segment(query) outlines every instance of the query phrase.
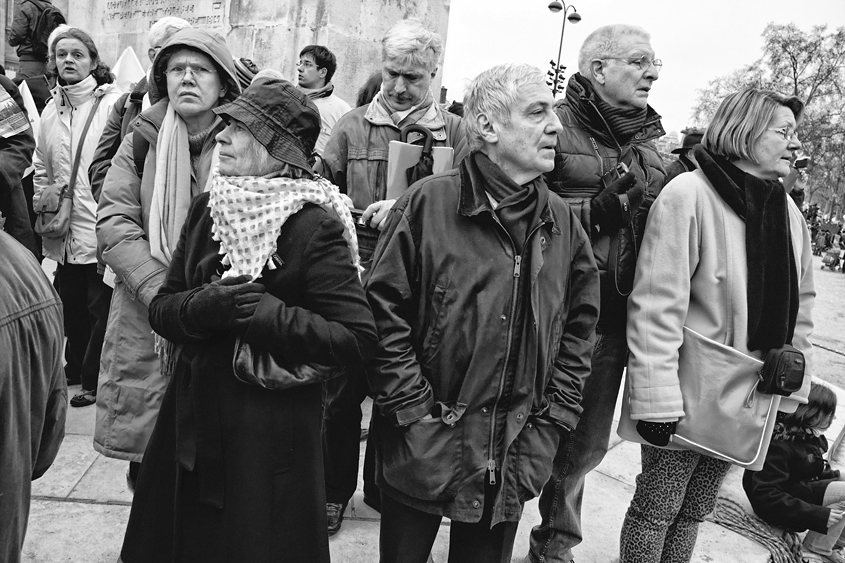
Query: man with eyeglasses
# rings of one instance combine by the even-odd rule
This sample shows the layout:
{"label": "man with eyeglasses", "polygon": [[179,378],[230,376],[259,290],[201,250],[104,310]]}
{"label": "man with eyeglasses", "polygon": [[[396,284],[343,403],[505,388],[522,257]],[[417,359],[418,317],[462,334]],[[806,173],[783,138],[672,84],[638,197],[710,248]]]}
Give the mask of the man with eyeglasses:
{"label": "man with eyeglasses", "polygon": [[581,419],[566,443],[560,443],[552,475],[542,491],[539,506],[543,522],[532,529],[527,563],[573,562],[572,549],[583,540],[580,516],[585,476],[601,462],[608,449],[613,414],[628,353],[625,333],[627,297],[632,288],[638,247],[641,241],[648,211],[664,182],[665,171],[652,141],[665,134],[658,115],[646,102],[662,65],[651,47],[649,33],[636,26],[619,24],[600,27],[588,36],[579,52],[579,72],[570,77],[564,99],[556,108],[563,127],[558,137],[554,170],[546,175],[547,184],[576,210],[589,236],[600,272],[601,307],[590,376],[584,384]]}
{"label": "man with eyeglasses", "polygon": [[300,53],[297,65],[298,87],[312,100],[319,110],[321,119],[321,131],[315,147],[317,154],[321,155],[330,137],[334,124],[345,114],[351,110],[350,105],[339,97],[334,94],[334,86],[331,81],[337,67],[336,57],[327,47],[319,45],[307,45]]}
{"label": "man with eyeglasses", "polygon": [[[322,174],[347,195],[360,215],[358,236],[361,265],[369,269],[379,232],[387,226],[388,213],[396,200],[387,198],[388,149],[391,141],[399,141],[402,129],[416,124],[430,132],[435,147],[453,147],[453,162],[456,166],[468,151],[466,135],[460,118],[441,109],[430,90],[431,83],[437,72],[443,48],[442,38],[417,19],[399,21],[389,29],[382,40],[382,86],[370,104],[353,109],[338,121],[323,154],[324,166]],[[357,486],[361,410],[360,405],[368,393],[368,384],[361,369],[352,369],[348,378],[339,377],[327,382],[324,465],[326,469],[329,535],[339,532],[345,508]],[[372,448],[368,447],[364,463],[364,502],[376,509],[380,508],[380,493],[374,482]],[[415,131],[406,137],[409,143],[423,144],[427,136]],[[409,184],[431,173],[413,168]]]}

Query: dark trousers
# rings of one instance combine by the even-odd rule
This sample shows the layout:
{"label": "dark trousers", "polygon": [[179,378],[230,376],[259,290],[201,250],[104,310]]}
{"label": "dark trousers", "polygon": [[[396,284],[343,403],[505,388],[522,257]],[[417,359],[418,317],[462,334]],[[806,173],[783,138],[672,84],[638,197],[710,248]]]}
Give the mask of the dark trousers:
{"label": "dark trousers", "polygon": [[66,373],[71,379],[80,376],[83,390],[96,390],[102,349],[112,294],[112,289],[104,283],[102,275],[97,273],[97,263],[92,264],[58,264],[56,272],[59,283],[59,293],[62,300],[64,312],[64,323],[67,340],[65,349]]}
{"label": "dark trousers", "polygon": [[[426,563],[441,523],[442,517],[417,510],[401,503],[384,494],[382,498],[382,508],[380,526],[380,563]],[[495,489],[488,486],[485,492],[485,507],[481,520],[477,523],[451,522],[448,563],[510,563],[519,522],[504,522],[490,528],[492,507]]]}
{"label": "dark trousers", "polygon": [[46,61],[43,62],[39,61],[19,61],[19,68],[16,73],[16,78],[24,79],[36,77],[40,75],[44,75],[46,70]]}
{"label": "dark trousers", "polygon": [[[323,454],[327,503],[347,504],[357,488],[362,414],[361,405],[368,393],[368,386],[363,368],[359,366],[349,367],[347,374],[324,382]],[[367,497],[377,502],[380,495],[379,489],[375,484],[375,465],[373,445],[368,437],[366,446],[363,478],[364,482],[364,492]]]}

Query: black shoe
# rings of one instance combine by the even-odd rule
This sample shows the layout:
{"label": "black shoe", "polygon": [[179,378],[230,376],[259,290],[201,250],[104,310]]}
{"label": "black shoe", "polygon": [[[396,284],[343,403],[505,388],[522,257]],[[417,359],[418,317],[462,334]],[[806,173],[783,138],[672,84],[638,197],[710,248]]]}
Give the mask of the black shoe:
{"label": "black shoe", "polygon": [[80,393],[74,396],[70,401],[70,407],[83,407],[92,405],[96,403],[96,391],[89,391],[83,389]]}
{"label": "black shoe", "polygon": [[340,530],[344,515],[344,513],[347,503],[340,504],[338,503],[326,503],[328,531],[328,536],[330,537],[336,534]]}

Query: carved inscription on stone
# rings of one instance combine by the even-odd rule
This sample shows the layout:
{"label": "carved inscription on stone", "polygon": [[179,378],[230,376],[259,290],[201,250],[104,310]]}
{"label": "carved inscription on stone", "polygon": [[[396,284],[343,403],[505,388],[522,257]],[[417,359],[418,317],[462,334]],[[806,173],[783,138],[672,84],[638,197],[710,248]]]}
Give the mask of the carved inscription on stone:
{"label": "carved inscription on stone", "polygon": [[121,31],[129,27],[146,30],[158,19],[167,16],[179,17],[188,21],[195,27],[202,28],[220,28],[223,24],[223,16],[226,2],[218,1],[189,0],[185,1],[175,0],[110,0],[105,2],[104,27],[106,31]]}

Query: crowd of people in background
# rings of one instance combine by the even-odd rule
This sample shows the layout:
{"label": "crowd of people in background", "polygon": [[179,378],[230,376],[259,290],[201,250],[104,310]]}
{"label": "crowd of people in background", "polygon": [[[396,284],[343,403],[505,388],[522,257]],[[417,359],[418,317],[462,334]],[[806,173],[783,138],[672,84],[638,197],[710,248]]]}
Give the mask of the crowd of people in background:
{"label": "crowd of people in background", "polygon": [[[338,532],[358,481],[360,440],[365,439],[364,502],[382,513],[379,549],[382,563],[426,563],[444,516],[450,520],[449,562],[510,562],[525,501],[539,496],[540,524],[531,529],[526,563],[569,563],[586,532],[580,523],[586,477],[607,454],[618,394],[626,393],[643,467],[619,537],[621,563],[684,563],[691,559],[699,525],[712,509],[730,460],[673,445],[686,412],[678,365],[688,331],[746,357],[763,359],[770,351],[792,346],[805,360],[803,381],[776,404],[783,411],[770,454],[788,458],[786,442],[799,433],[813,455],[826,448],[815,430],[828,428],[833,409],[812,381],[813,232],[788,191],[796,180],[803,102],[771,91],[748,89],[727,95],[707,128],[687,135],[676,162],[666,168],[653,143],[666,132],[648,99],[662,68],[647,30],[622,23],[598,28],[586,38],[562,99],[555,100],[540,69],[511,63],[485,70],[470,83],[462,103],[441,107],[430,92],[443,56],[443,39],[416,18],[396,22],[381,39],[381,62],[351,105],[337,96],[332,80],[344,63],[325,45],[302,47],[294,81],[232,53],[223,37],[174,17],[161,18],[148,31],[150,70],[129,92],[122,92],[88,32],[62,24],[41,41],[43,0],[23,3],[10,42],[21,46],[18,79],[38,77],[50,86],[35,139],[16,85],[0,75],[0,83],[27,126],[2,124],[0,201],[7,234],[0,234],[0,253],[11,261],[0,277],[0,341],[6,353],[0,363],[0,409],[15,425],[0,434],[0,495],[0,521],[0,560],[18,562],[28,516],[29,480],[40,477],[54,459],[63,435],[68,385],[82,385],[70,407],[97,406],[93,449],[127,463],[127,485],[135,494],[120,556],[124,563],[156,561],[329,561],[329,537]],[[803,548],[814,561],[845,561],[829,540],[843,529],[837,475],[820,468],[805,517],[771,516],[766,489],[779,474],[769,465],[744,480],[755,508],[791,530],[813,529]],[[408,188],[397,194],[389,153],[396,141],[424,147],[417,163],[399,172]],[[57,264],[52,288],[37,265],[44,256]],[[362,430],[362,403],[369,395],[374,405],[371,427]],[[65,224],[36,237],[32,226],[62,218]],[[32,194],[26,195],[24,170],[32,165]],[[435,174],[437,154],[452,160]]]}

